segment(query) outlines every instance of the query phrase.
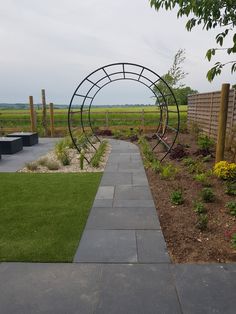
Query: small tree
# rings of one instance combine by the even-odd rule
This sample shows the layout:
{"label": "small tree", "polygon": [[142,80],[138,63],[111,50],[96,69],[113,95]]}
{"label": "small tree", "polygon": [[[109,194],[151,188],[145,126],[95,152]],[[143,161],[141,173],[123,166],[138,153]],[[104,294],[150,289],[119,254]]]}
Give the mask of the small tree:
{"label": "small tree", "polygon": [[[206,56],[209,61],[216,53],[216,51],[223,50],[229,55],[236,53],[236,33],[234,33],[236,24],[236,0],[207,0],[203,1],[191,0],[149,0],[151,6],[155,8],[158,12],[161,8],[168,10],[172,10],[176,6],[178,6],[178,10],[177,17],[188,16],[186,17],[193,16],[187,21],[186,26],[187,30],[190,31],[197,25],[203,25],[203,29],[209,30],[221,26],[222,30],[215,38],[218,47],[212,48],[207,51]],[[231,73],[236,72],[236,59],[225,63],[216,62],[214,66],[208,71],[207,76],[208,80],[212,81],[216,75],[219,75],[226,64],[231,64]],[[232,39],[232,43],[230,47],[223,47],[224,39],[231,34]]]}

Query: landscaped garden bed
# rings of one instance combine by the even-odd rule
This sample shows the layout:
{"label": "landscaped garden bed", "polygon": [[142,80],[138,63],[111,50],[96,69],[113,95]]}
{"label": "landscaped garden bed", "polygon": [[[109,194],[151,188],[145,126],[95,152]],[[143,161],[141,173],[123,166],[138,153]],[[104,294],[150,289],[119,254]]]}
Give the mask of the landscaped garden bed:
{"label": "landscaped garden bed", "polygon": [[105,139],[100,142],[95,138],[90,137],[89,139],[92,145],[88,142],[88,138],[83,133],[79,133],[76,139],[81,149],[79,153],[72,142],[70,137],[66,137],[61,139],[55,144],[55,148],[51,151],[37,160],[26,164],[24,168],[18,171],[21,172],[35,172],[40,173],[63,172],[71,173],[74,172],[103,172],[106,164],[111,148],[109,144]]}
{"label": "landscaped garden bed", "polygon": [[[210,139],[205,136],[201,136],[196,139],[196,136],[186,133],[181,133],[178,138],[179,144],[172,154],[167,157],[161,164],[156,160],[156,156],[161,155],[156,149],[154,155],[150,149],[153,140],[147,136],[148,141],[143,137],[139,143],[143,156],[149,182],[155,202],[161,225],[172,261],[176,263],[207,262],[223,262],[236,261],[236,186],[235,182],[236,176],[236,165],[232,163],[232,178],[225,176],[224,180],[217,177],[217,171],[213,171],[215,162],[214,157],[214,148]],[[165,136],[171,136],[171,132]]]}

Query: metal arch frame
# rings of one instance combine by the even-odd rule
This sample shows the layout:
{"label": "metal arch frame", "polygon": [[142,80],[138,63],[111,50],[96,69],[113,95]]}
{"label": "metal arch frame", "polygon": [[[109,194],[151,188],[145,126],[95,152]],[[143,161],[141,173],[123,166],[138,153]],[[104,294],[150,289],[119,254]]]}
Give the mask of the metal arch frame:
{"label": "metal arch frame", "polygon": [[[100,141],[100,140],[94,131],[91,122],[91,109],[94,99],[102,88],[116,81],[127,80],[139,82],[148,88],[154,95],[157,100],[160,113],[159,121],[155,135],[157,136],[157,142],[153,148],[153,151],[161,142],[167,149],[165,155],[161,158],[161,162],[166,157],[174,145],[178,135],[180,124],[180,117],[178,105],[173,91],[163,78],[153,71],[146,67],[138,64],[122,62],[124,63],[113,63],[99,68],[88,75],[77,87],[71,99],[68,111],[68,126],[70,135],[73,143],[79,152],[81,152],[81,148],[77,144],[73,136],[72,123],[71,118],[74,113],[78,113],[78,109],[76,112],[72,111],[73,102],[76,97],[84,98],[80,108],[80,119],[82,130],[91,146],[96,150],[96,148],[87,136],[86,133],[83,120],[83,112],[86,100],[89,99],[90,101],[88,108],[88,116],[89,126],[94,136]],[[177,128],[173,128],[168,125],[169,121],[169,113],[176,113],[177,117]],[[167,143],[164,137],[166,133],[167,129],[169,129],[175,132],[174,139],[170,145]],[[168,105],[166,99],[169,95],[173,97],[176,109],[176,111],[170,110],[168,109]],[[168,94],[164,95],[163,93],[155,84],[161,80],[168,89]],[[85,95],[77,93],[85,82],[90,82],[91,87],[87,88],[87,92]],[[102,71],[103,77],[94,81],[90,79],[94,74]],[[139,70],[138,72],[126,71],[125,66],[137,67]],[[110,67],[116,67],[121,65],[121,71],[115,71],[111,73],[108,73]],[[143,75],[144,72],[152,73],[157,79],[153,81],[147,75]],[[165,125],[163,119],[163,111],[167,113]],[[161,126],[165,128],[160,136],[159,133]],[[115,75],[122,75],[121,77],[113,79],[111,78]],[[92,92],[95,87],[97,89],[92,96],[88,96]],[[102,85],[98,85],[104,80],[109,80]],[[154,85],[159,93],[158,95],[153,89]],[[137,76],[139,78],[129,77],[126,75],[132,75]],[[144,79],[150,83],[150,85],[140,79]],[[161,97],[164,102],[159,102]],[[85,156],[88,163],[90,162]]]}

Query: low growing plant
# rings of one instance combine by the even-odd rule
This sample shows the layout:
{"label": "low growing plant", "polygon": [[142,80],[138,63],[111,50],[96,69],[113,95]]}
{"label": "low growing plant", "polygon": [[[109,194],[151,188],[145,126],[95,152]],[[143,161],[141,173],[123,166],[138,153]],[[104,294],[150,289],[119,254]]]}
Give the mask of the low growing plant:
{"label": "low growing plant", "polygon": [[200,183],[204,186],[206,187],[210,187],[211,185],[209,178],[209,174],[207,172],[205,173],[196,174],[194,177],[195,180]]}
{"label": "low growing plant", "polygon": [[206,230],[208,226],[208,218],[207,214],[200,214],[196,217],[198,217],[197,221],[197,225],[196,223],[198,229],[200,229],[202,231]]}
{"label": "low growing plant", "polygon": [[198,201],[197,201],[195,202],[194,203],[194,210],[198,215],[203,214],[205,214],[207,211],[203,203]]}
{"label": "low growing plant", "polygon": [[234,249],[236,249],[236,234],[235,232],[232,236],[231,242]]}
{"label": "low growing plant", "polygon": [[174,166],[170,163],[166,163],[168,164],[161,165],[160,174],[161,179],[169,180],[170,179],[174,179],[179,170],[179,169]]}
{"label": "low growing plant", "polygon": [[57,161],[49,160],[48,161],[47,165],[46,165],[49,170],[58,170],[60,167],[60,165]]}
{"label": "low growing plant", "polygon": [[100,165],[101,160],[105,153],[107,148],[107,141],[103,141],[100,145],[99,147],[93,156],[91,160],[91,165],[96,168],[98,168]]}
{"label": "low growing plant", "polygon": [[213,140],[206,135],[200,135],[199,137],[198,135],[198,139],[197,143],[200,149],[205,150],[203,151],[209,152],[210,150],[214,145],[214,140]]}
{"label": "low growing plant", "polygon": [[42,157],[38,160],[38,164],[42,166],[45,166],[46,167],[48,162],[48,158],[46,157]]}
{"label": "low growing plant", "polygon": [[33,161],[33,162],[26,163],[25,165],[28,170],[33,171],[37,170],[38,168],[38,163]]}
{"label": "low growing plant", "polygon": [[203,201],[209,203],[209,202],[213,202],[215,200],[215,196],[212,189],[207,187],[205,188],[203,188],[201,192],[201,196]]}
{"label": "low growing plant", "polygon": [[226,207],[228,208],[231,215],[236,216],[236,202],[235,201],[231,201],[226,203]]}
{"label": "low growing plant", "polygon": [[213,172],[218,178],[225,180],[235,180],[236,178],[236,163],[230,163],[226,161],[221,161],[217,163],[216,163],[214,167]]}
{"label": "low growing plant", "polygon": [[225,193],[232,196],[236,196],[236,180],[234,181],[226,181],[225,188]]}
{"label": "low growing plant", "polygon": [[180,205],[184,203],[183,195],[181,190],[176,190],[172,192],[170,198],[171,196],[171,203],[175,205]]}
{"label": "low growing plant", "polygon": [[152,169],[155,173],[159,173],[161,170],[161,164],[159,160],[155,159],[150,163],[151,170]]}
{"label": "low growing plant", "polygon": [[84,168],[84,158],[85,160],[84,156],[85,158],[85,153],[82,151],[80,154],[79,158],[80,164],[80,169],[83,170]]}

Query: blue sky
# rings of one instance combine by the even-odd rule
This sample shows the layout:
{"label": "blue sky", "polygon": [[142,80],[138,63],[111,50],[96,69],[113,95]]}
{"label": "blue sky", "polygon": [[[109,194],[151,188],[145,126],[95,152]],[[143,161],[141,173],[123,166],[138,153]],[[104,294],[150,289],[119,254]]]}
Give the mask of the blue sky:
{"label": "blue sky", "polygon": [[[201,92],[219,90],[222,82],[235,83],[235,78],[230,73],[229,69],[224,71],[220,77],[215,79],[213,83],[209,83],[206,78],[206,72],[214,62],[226,58],[224,54],[210,63],[204,58],[207,49],[215,46],[214,37],[217,33],[216,31],[211,32],[203,31],[199,28],[194,29],[191,33],[186,31],[185,26],[186,19],[176,19],[176,12],[157,12],[150,8],[148,0],[57,0],[9,0],[1,3],[0,20],[0,39],[1,43],[0,62],[1,69],[0,84],[0,102],[26,102],[29,95],[33,95],[36,103],[40,101],[40,90],[45,87],[48,102],[61,103],[68,103],[73,92],[82,79],[95,69],[103,65],[116,62],[132,62],[144,65],[161,75],[167,72],[173,61],[173,57],[179,48],[186,49],[186,61],[184,65],[185,71],[189,73],[184,83]],[[150,101],[150,92],[136,84],[121,82],[102,91],[97,100],[97,104],[120,103],[144,103]]]}

